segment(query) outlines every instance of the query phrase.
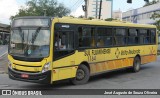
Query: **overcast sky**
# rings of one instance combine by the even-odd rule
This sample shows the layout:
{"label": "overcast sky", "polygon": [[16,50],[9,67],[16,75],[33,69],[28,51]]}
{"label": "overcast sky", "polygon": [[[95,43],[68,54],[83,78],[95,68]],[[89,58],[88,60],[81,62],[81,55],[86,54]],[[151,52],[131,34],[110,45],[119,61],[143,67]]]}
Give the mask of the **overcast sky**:
{"label": "overcast sky", "polygon": [[[9,21],[10,16],[15,15],[17,12],[18,14],[18,10],[21,6],[25,6],[26,1],[30,1],[28,0],[0,0],[0,23],[10,24],[10,19]],[[131,4],[126,3],[127,0],[113,0],[113,10],[119,10],[119,9],[124,12],[125,11],[127,11],[129,9],[133,8],[133,9],[141,7],[145,4],[144,0],[131,0],[134,2]],[[71,14],[75,16],[79,16],[84,14],[84,11],[83,13],[81,5],[85,3],[83,1],[85,0],[56,0],[61,3],[62,3],[67,7],[71,9],[72,9],[72,13]]]}

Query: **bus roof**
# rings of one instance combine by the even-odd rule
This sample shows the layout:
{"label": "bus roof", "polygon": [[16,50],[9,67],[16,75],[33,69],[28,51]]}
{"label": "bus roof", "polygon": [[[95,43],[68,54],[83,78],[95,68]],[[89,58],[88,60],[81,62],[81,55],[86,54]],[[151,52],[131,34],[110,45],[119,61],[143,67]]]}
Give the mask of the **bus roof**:
{"label": "bus roof", "polygon": [[[89,20],[81,18],[77,18],[67,17],[63,17],[61,18],[57,18],[58,20],[58,22],[63,23],[79,24],[92,25],[99,25],[103,26],[101,25],[108,26],[114,26],[129,27],[136,27],[151,28],[156,28],[156,26],[155,25],[143,24],[137,24],[129,22],[121,21],[107,21],[95,19]],[[55,17],[54,19],[56,19]]]}
{"label": "bus roof", "polygon": [[45,16],[24,16],[22,17],[18,17],[14,18],[14,20],[19,19],[39,19],[37,18],[42,19],[49,19],[50,18],[51,20],[51,17]]}
{"label": "bus roof", "polygon": [[155,25],[143,24],[137,24],[129,22],[123,21],[107,21],[96,19],[89,20],[89,19],[80,18],[66,17],[58,18],[54,17],[54,18],[53,17],[45,16],[26,16],[22,17],[18,17],[14,18],[14,20],[19,19],[34,19],[38,18],[43,19],[47,19],[47,18],[49,19],[58,19],[58,22],[63,23],[79,24],[91,25],[95,25],[108,26],[114,26],[129,27],[136,27],[151,28],[156,28],[156,27]]}

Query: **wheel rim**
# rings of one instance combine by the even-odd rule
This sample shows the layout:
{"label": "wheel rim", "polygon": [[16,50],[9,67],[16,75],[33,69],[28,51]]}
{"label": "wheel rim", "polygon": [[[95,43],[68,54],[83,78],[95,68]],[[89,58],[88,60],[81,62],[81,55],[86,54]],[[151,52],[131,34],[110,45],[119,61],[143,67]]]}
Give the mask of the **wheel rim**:
{"label": "wheel rim", "polygon": [[77,80],[81,80],[85,77],[85,73],[84,70],[80,69],[77,70],[76,78]]}

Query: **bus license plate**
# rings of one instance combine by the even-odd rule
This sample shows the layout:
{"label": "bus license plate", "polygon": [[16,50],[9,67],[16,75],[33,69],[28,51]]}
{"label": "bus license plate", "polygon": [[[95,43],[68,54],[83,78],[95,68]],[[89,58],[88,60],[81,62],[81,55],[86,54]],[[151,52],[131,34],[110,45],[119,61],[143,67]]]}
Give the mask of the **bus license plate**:
{"label": "bus license plate", "polygon": [[24,78],[28,78],[30,76],[27,74],[21,74],[21,77]]}

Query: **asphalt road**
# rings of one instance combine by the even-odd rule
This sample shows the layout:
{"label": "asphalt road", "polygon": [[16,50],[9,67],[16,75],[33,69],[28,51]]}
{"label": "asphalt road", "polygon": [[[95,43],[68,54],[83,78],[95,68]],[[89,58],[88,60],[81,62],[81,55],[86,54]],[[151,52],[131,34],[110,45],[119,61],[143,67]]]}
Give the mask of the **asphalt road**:
{"label": "asphalt road", "polygon": [[[107,73],[91,77],[89,82],[87,84],[81,85],[73,85],[68,81],[67,80],[58,82],[52,85],[45,85],[33,83],[18,81],[13,80],[9,79],[7,74],[0,74],[0,88],[3,89],[40,89],[38,90],[48,89],[52,91],[56,89],[160,89],[160,57],[159,55],[157,62],[155,62],[143,65],[141,68],[140,72],[136,73],[132,73],[131,71],[125,70],[121,70]],[[154,96],[151,95],[147,96],[139,96],[141,98],[147,98],[154,97],[159,98],[159,96]],[[87,98],[91,97],[92,98],[94,97],[99,98],[103,97],[105,98],[106,96],[98,96],[98,95],[96,96],[85,96]],[[83,96],[77,96],[73,95],[75,96],[66,96],[65,97],[69,98],[73,98],[77,97],[80,98]],[[132,96],[127,95],[126,98],[131,97],[132,97],[134,98],[138,96]],[[112,95],[113,96],[107,96],[107,97],[107,98],[111,97],[109,98],[117,97]],[[57,98],[58,97],[63,98],[64,96],[53,96]],[[118,97],[123,98],[125,97],[123,96],[118,96]],[[50,96],[46,96],[46,98],[48,97]],[[84,95],[83,97],[84,98]]]}
{"label": "asphalt road", "polygon": [[91,77],[89,82],[87,84],[81,85],[73,85],[69,82],[67,80],[65,81],[56,82],[55,84],[51,85],[44,85],[40,84],[32,83],[17,81],[9,79],[7,74],[0,74],[0,88],[7,89],[11,88],[16,89],[25,89],[23,88],[30,89],[38,88],[41,89],[79,89],[160,89],[160,58],[159,56],[157,62],[150,63],[148,64],[142,65],[141,70],[141,71],[137,73],[133,73],[127,70],[123,70],[111,72],[95,76]]}

